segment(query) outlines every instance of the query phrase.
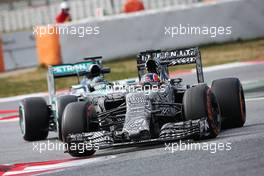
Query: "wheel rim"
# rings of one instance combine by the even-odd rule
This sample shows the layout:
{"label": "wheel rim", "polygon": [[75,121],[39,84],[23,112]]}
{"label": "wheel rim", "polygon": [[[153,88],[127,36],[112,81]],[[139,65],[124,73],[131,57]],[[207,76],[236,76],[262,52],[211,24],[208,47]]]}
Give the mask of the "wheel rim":
{"label": "wheel rim", "polygon": [[219,108],[217,103],[216,98],[212,93],[210,89],[208,89],[207,94],[207,112],[209,125],[214,135],[218,135],[220,131],[221,118],[220,117]]}
{"label": "wheel rim", "polygon": [[243,125],[245,121],[246,114],[246,110],[245,103],[244,94],[242,90],[242,88],[240,85],[239,95],[240,105],[241,117],[240,117],[242,121],[242,124],[240,125]]}
{"label": "wheel rim", "polygon": [[19,109],[19,121],[20,129],[22,134],[25,135],[26,131],[26,129],[25,124],[26,126],[25,121],[25,112],[23,104],[20,104]]}
{"label": "wheel rim", "polygon": [[56,123],[56,127],[58,139],[62,139],[61,138],[60,134],[61,135],[60,125],[57,119]]}

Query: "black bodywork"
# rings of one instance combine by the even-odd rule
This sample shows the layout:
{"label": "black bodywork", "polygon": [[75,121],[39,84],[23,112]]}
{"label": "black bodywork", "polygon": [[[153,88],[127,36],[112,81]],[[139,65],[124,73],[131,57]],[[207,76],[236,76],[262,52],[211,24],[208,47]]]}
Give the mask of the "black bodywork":
{"label": "black bodywork", "polygon": [[155,91],[123,92],[119,93],[110,93],[105,96],[91,96],[88,104],[92,104],[93,109],[89,116],[89,132],[85,132],[77,134],[69,134],[66,139],[65,143],[74,143],[87,142],[94,145],[99,145],[99,149],[110,147],[129,145],[135,145],[149,143],[156,143],[181,139],[190,138],[196,136],[204,136],[208,135],[208,125],[205,117],[201,117],[196,120],[185,120],[183,109],[183,97],[186,90],[192,86],[188,85],[182,85],[182,79],[178,78],[172,79],[169,78],[169,67],[172,66],[187,64],[196,64],[198,84],[204,83],[204,79],[200,52],[198,48],[188,48],[168,51],[155,50],[142,52],[138,55],[137,63],[139,82],[142,80],[142,76],[146,73],[146,67],[148,63],[152,62],[156,64],[155,72],[161,77],[163,89]]}

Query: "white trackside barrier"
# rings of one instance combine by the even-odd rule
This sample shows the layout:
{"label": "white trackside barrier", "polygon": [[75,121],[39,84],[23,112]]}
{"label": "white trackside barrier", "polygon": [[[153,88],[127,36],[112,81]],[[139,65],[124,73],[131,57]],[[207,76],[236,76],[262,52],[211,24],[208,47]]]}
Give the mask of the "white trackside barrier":
{"label": "white trackside barrier", "polygon": [[[28,6],[25,4],[21,6],[15,6],[15,10],[9,10],[8,4],[0,4],[0,7],[3,7],[3,9],[0,8],[0,31],[7,32],[29,29],[36,25],[40,25],[51,24],[55,22],[55,16],[60,12],[59,2],[62,2],[62,0],[53,1],[52,0],[49,5],[45,5],[45,1],[38,4],[37,1],[32,1],[32,6]],[[71,10],[70,12],[72,16],[73,21],[82,19],[89,18],[96,16],[96,9],[101,8],[105,15],[112,15],[122,13],[122,8],[126,0],[75,0],[73,1],[69,1],[69,5]],[[146,9],[153,9],[166,7],[176,5],[183,4],[187,5],[199,2],[201,0],[143,0]]]}
{"label": "white trackside barrier", "polygon": [[[107,60],[110,59],[135,55],[142,50],[151,49],[164,49],[175,48],[230,41],[241,39],[243,40],[256,38],[264,36],[264,25],[263,21],[264,13],[264,0],[223,0],[213,3],[206,4],[180,5],[163,9],[153,9],[158,7],[150,5],[145,8],[150,8],[155,10],[146,11],[142,13],[124,14],[113,16],[101,17],[97,19],[85,20],[75,24],[71,24],[67,27],[91,27],[90,34],[80,37],[77,35],[60,35],[61,52],[64,63],[69,62],[74,62],[78,59],[85,57],[101,55]],[[2,35],[3,43],[5,70],[17,69],[25,67],[35,66],[38,64],[34,38],[32,31],[26,32],[19,32]],[[225,27],[219,31],[226,34],[219,34],[213,37],[209,35],[180,35],[176,29],[180,26],[191,27],[219,27]],[[32,16],[28,16],[27,23],[36,19],[38,14]],[[10,29],[16,25],[21,25],[21,23],[11,24]],[[159,0],[150,0],[154,2]],[[53,9],[54,15],[56,10]]]}
{"label": "white trackside barrier", "polygon": [[[74,62],[76,58],[80,58],[90,56],[101,55],[106,59],[110,59],[134,55],[142,50],[153,49],[160,49],[193,46],[204,44],[232,41],[239,39],[250,39],[264,36],[264,25],[263,21],[264,13],[264,0],[223,0],[215,3],[203,4],[195,4],[187,6],[183,6],[168,8],[161,10],[153,10],[142,13],[138,13],[127,15],[122,15],[92,20],[87,20],[77,24],[71,25],[77,28],[88,26],[94,28],[99,26],[100,34],[94,34],[84,35],[84,37],[79,37],[75,35],[60,34],[60,38],[63,60],[65,62]],[[209,35],[181,35],[171,34],[177,32],[176,27],[181,26],[189,27],[207,27],[211,30],[217,28],[219,33],[215,37],[213,34]],[[214,33],[215,29],[210,32]],[[170,32],[166,31],[170,28]]]}

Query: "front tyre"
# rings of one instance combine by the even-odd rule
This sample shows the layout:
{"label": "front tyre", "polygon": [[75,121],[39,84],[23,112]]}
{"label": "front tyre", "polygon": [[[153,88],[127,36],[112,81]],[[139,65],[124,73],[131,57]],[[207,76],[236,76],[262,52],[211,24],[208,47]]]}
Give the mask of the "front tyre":
{"label": "front tyre", "polygon": [[19,109],[19,123],[20,127],[24,140],[29,141],[34,141],[43,140],[47,138],[49,130],[49,109],[44,99],[39,97],[33,97],[35,98],[31,98],[23,99],[20,104]]}
{"label": "front tyre", "polygon": [[58,137],[60,141],[62,141],[61,126],[61,124],[63,112],[66,107],[69,103],[76,102],[78,101],[78,98],[76,96],[72,95],[64,95],[66,96],[62,96],[58,98],[57,105],[57,114],[58,118],[57,121],[58,121],[57,125]]}
{"label": "front tyre", "polygon": [[90,104],[86,102],[75,102],[67,105],[63,113],[62,120],[62,136],[63,142],[65,142],[66,143],[68,147],[68,151],[71,156],[76,157],[90,156],[94,154],[96,150],[92,149],[87,149],[89,146],[84,149],[84,145],[88,145],[90,144],[83,144],[81,149],[78,147],[82,145],[79,143],[71,143],[67,141],[67,137],[71,134],[78,134],[86,132],[89,132],[90,122],[90,112],[92,109],[92,104]]}
{"label": "front tyre", "polygon": [[183,99],[183,107],[185,120],[198,120],[196,119],[206,118],[209,128],[209,135],[202,137],[203,138],[215,138],[220,133],[221,127],[221,122],[219,109],[217,101],[215,96],[209,87],[204,84],[203,84],[192,87],[185,92]]}

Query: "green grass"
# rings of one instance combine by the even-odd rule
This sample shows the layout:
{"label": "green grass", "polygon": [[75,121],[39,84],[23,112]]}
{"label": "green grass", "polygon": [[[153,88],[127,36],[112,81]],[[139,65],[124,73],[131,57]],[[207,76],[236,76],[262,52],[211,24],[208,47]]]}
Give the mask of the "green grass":
{"label": "green grass", "polygon": [[[202,56],[203,65],[208,66],[227,63],[231,62],[251,60],[257,59],[264,58],[264,39],[257,39],[255,40],[234,42],[230,43],[210,45],[200,47]],[[6,76],[0,76],[0,97],[5,97],[24,94],[38,92],[43,92],[47,91],[46,74],[46,68],[36,68],[35,70],[31,70],[25,73],[13,74],[9,74]],[[112,73],[106,75],[106,79],[111,80],[115,80],[128,78],[137,76],[136,61],[136,57],[132,55],[132,57],[120,59],[112,61],[106,62],[104,65],[111,68]],[[64,78],[57,81],[57,88],[60,89],[69,88],[73,84],[77,83],[76,78],[68,79],[70,78]],[[189,69],[194,67],[190,65],[186,65],[184,66],[175,67],[171,70],[180,69]]]}

